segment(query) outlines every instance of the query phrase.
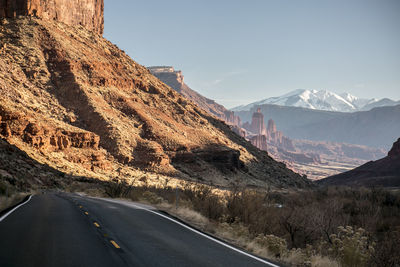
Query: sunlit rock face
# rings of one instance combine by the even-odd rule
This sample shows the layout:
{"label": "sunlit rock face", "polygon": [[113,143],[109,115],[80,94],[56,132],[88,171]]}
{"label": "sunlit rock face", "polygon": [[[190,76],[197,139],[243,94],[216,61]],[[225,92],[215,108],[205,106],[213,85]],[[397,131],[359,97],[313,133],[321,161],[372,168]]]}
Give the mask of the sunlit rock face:
{"label": "sunlit rock face", "polygon": [[104,29],[104,0],[0,0],[0,18],[14,18],[18,16],[36,16],[45,19],[56,20],[71,25],[81,25],[92,31],[102,34]]}

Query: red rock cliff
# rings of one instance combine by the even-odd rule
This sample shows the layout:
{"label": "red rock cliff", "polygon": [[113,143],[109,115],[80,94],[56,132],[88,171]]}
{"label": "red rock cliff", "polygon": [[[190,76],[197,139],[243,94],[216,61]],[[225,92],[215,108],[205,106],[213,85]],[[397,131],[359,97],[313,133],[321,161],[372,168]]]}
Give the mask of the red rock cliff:
{"label": "red rock cliff", "polygon": [[104,27],[104,19],[103,15],[104,11],[104,0],[0,0],[0,18],[13,18],[21,15],[36,16],[45,19],[57,20],[65,23],[69,25],[81,25],[92,31],[102,34]]}

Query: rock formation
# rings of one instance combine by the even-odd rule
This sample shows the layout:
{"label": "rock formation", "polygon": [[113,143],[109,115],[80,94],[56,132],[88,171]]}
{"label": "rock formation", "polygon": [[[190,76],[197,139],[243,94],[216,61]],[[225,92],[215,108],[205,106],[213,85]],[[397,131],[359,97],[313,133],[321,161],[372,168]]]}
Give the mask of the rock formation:
{"label": "rock formation", "polygon": [[264,117],[259,108],[256,112],[253,113],[251,122],[250,127],[250,131],[255,134],[266,135],[267,131],[266,130],[265,122],[264,121]]}
{"label": "rock formation", "polygon": [[267,139],[266,135],[263,135],[259,134],[251,137],[249,137],[250,141],[253,145],[261,150],[268,151],[267,149],[268,147],[267,143]]}
{"label": "rock formation", "polygon": [[[266,151],[275,159],[279,161],[285,162],[286,165],[294,171],[305,174],[307,173],[300,167],[311,164],[320,164],[323,162],[317,153],[305,153],[300,150],[300,151],[296,148],[292,140],[284,135],[283,132],[277,130],[277,127],[273,119],[269,119],[268,122],[267,127],[265,127],[264,116],[260,109],[257,109],[257,111],[253,113],[251,123],[245,122],[242,127],[247,130],[246,137],[253,145],[262,150]],[[312,178],[316,178],[313,175]],[[308,175],[311,174],[307,172]]]}
{"label": "rock formation", "polygon": [[[247,123],[247,122],[242,126],[255,136],[249,135],[249,140],[259,148],[259,149],[266,150],[266,148],[270,146],[278,148],[282,151],[282,150],[291,151],[297,150],[293,144],[292,140],[284,136],[282,132],[277,130],[275,122],[271,118],[268,122],[268,126],[265,128],[264,117],[259,108],[256,113],[255,111],[252,116],[251,124]],[[259,137],[263,135],[265,137]]]}
{"label": "rock formation", "polygon": [[[240,127],[241,123],[240,118],[234,114],[234,112],[226,109],[225,107],[217,103],[213,100],[206,98],[190,88],[189,86],[184,83],[184,77],[181,70],[176,71],[172,66],[152,66],[148,68],[151,73],[173,89],[187,98],[191,100],[202,108],[209,113],[223,120],[228,124],[235,126]],[[238,134],[242,133],[242,131],[238,131]]]}
{"label": "rock formation", "polygon": [[277,128],[275,123],[274,120],[270,119],[268,121],[267,131],[270,133],[274,133],[277,132]]}
{"label": "rock formation", "polygon": [[[66,154],[72,162],[78,163],[88,170],[111,170],[111,165],[107,158],[106,154],[103,150],[99,149],[99,136],[91,132],[85,131],[80,129],[68,130],[60,128],[50,122],[50,123],[45,120],[24,115],[16,111],[7,110],[7,107],[0,106],[0,136],[9,139],[20,139],[24,142],[43,153],[62,152]],[[85,151],[86,156],[80,156],[75,154],[73,149],[79,149]]]}
{"label": "rock formation", "polygon": [[[227,186],[235,181],[253,186],[308,186],[309,182],[270,157],[233,132],[227,124],[206,112],[152,75],[148,70],[131,59],[122,51],[98,34],[83,27],[72,27],[59,21],[28,17],[4,18],[0,26],[1,51],[0,62],[0,82],[1,138],[26,152],[34,159],[63,172],[70,172],[80,176],[107,179],[114,176],[135,177],[152,174],[158,182],[160,175]],[[110,167],[95,167],[106,162]]]}
{"label": "rock formation", "polygon": [[56,20],[71,25],[81,25],[94,32],[101,34],[103,33],[104,25],[104,19],[103,15],[104,9],[104,0],[0,0],[0,18],[15,18],[19,16],[33,16],[45,19]]}
{"label": "rock formation", "polygon": [[272,144],[282,149],[289,151],[295,151],[296,149],[291,139],[287,137],[285,137],[281,131],[277,131],[277,128],[275,122],[271,118],[268,122],[267,133],[267,141]]}

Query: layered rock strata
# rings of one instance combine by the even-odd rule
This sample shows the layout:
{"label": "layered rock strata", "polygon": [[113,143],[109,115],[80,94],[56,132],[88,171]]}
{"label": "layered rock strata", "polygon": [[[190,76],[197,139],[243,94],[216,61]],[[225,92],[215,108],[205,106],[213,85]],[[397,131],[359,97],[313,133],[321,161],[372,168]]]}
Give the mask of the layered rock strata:
{"label": "layered rock strata", "polygon": [[33,16],[45,19],[56,20],[71,25],[81,25],[94,32],[99,34],[103,34],[104,26],[104,0],[0,0],[0,18],[14,18],[20,16]]}

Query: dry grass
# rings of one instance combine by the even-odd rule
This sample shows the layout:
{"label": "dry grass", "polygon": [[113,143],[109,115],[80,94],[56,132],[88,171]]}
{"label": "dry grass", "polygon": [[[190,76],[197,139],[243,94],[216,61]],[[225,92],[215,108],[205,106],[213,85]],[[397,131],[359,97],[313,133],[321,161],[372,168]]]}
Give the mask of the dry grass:
{"label": "dry grass", "polygon": [[314,267],[338,267],[340,266],[337,262],[330,259],[331,258],[320,256],[321,255],[316,255],[311,257],[311,266]]}
{"label": "dry grass", "polygon": [[202,230],[210,229],[212,226],[209,220],[198,212],[195,211],[187,207],[183,206],[176,208],[176,206],[172,204],[170,204],[164,201],[158,205],[157,206],[158,209],[165,211],[170,214],[195,227]]}

